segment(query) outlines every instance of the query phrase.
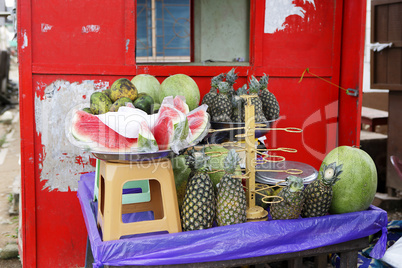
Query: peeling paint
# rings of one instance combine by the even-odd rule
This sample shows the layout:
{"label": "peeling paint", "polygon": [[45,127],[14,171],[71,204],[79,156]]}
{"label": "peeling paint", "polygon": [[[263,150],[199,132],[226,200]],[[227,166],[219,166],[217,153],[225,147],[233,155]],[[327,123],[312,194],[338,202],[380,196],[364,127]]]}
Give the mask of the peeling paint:
{"label": "peeling paint", "polygon": [[[104,89],[108,88],[110,84],[109,83],[108,81],[104,81],[98,80],[100,81],[94,81],[90,80],[90,83],[91,81],[94,85],[95,89]],[[86,82],[88,81],[83,81]]]}
{"label": "peeling paint", "polygon": [[46,32],[50,31],[53,27],[54,26],[44,23],[42,23],[41,26],[41,30],[42,32]]}
{"label": "peeling paint", "polygon": [[21,49],[25,49],[28,45],[28,39],[27,35],[26,30],[23,30],[23,35],[22,33],[23,38],[23,42],[21,46]]}
{"label": "peeling paint", "polygon": [[126,42],[126,54],[128,51],[129,47],[130,39],[127,39]]}
{"label": "peeling paint", "polygon": [[[89,106],[88,99],[84,100],[83,95],[91,95],[96,89],[94,81],[88,80],[81,83],[72,83],[62,80],[58,80],[45,87],[43,94],[38,89],[35,95],[35,114],[36,132],[41,138],[43,152],[39,156],[41,164],[41,169],[40,180],[45,182],[44,188],[50,191],[57,190],[62,192],[72,190],[77,190],[80,175],[84,173],[94,171],[95,168],[90,164],[94,163],[92,154],[81,150],[70,143],[66,135],[71,121],[72,108]],[[43,82],[37,82],[38,87],[42,88]],[[98,84],[102,84],[99,80]]]}
{"label": "peeling paint", "polygon": [[[288,26],[286,22],[287,17],[294,15],[301,16],[299,17],[304,18],[306,14],[306,10],[302,7],[295,4],[293,0],[266,0],[265,16],[264,29],[264,33],[269,33],[271,34],[280,31],[285,30]],[[314,9],[316,8],[314,0],[303,0],[303,4],[309,3],[313,5]]]}
{"label": "peeling paint", "polygon": [[98,25],[85,25],[87,26],[83,26],[82,29],[82,33],[98,33],[100,30],[100,26]]}

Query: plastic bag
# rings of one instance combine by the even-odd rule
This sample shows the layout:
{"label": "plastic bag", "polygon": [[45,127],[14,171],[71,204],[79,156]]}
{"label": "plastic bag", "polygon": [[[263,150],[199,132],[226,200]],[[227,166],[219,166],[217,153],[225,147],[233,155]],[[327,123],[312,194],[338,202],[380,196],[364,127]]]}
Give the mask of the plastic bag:
{"label": "plastic bag", "polygon": [[381,259],[383,261],[394,267],[402,267],[402,238],[399,238],[392,246],[387,249],[384,255]]}

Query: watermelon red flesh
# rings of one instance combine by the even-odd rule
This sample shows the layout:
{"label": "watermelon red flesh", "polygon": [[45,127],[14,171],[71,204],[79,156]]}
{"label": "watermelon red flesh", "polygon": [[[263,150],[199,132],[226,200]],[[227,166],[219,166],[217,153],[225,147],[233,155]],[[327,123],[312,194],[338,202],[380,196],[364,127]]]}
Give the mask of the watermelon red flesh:
{"label": "watermelon red flesh", "polygon": [[77,111],[74,116],[72,122],[72,126],[71,130],[72,134],[77,140],[88,143],[88,146],[92,149],[110,151],[117,151],[132,148],[136,148],[137,144],[137,138],[127,138],[119,134],[107,126],[99,120],[97,116],[88,113],[83,111]]}
{"label": "watermelon red flesh", "polygon": [[170,149],[173,143],[180,143],[181,140],[186,138],[189,132],[187,120],[186,116],[182,113],[176,109],[169,105],[162,105],[159,111],[159,115],[153,128],[152,131],[160,150],[165,150]]}
{"label": "watermelon red flesh", "polygon": [[184,114],[190,113],[189,112],[189,108],[185,101],[185,97],[183,96],[177,96],[173,99],[174,107],[175,108],[180,111]]}
{"label": "watermelon red flesh", "polygon": [[207,112],[206,111],[206,107],[202,107],[205,105],[203,105],[199,107],[190,112],[187,116],[188,121],[190,130],[192,135],[192,141],[194,141],[198,139],[205,131],[208,125],[208,123],[209,117]]}

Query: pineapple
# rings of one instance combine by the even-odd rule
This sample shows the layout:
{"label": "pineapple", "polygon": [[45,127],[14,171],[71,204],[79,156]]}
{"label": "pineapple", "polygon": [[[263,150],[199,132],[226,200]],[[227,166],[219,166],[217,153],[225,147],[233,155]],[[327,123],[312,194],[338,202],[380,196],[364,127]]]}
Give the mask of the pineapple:
{"label": "pineapple", "polygon": [[245,101],[242,97],[241,99],[241,95],[246,95],[247,93],[247,86],[245,83],[245,85],[237,90],[235,95],[232,96],[232,105],[233,111],[232,109],[232,114],[231,118],[233,122],[243,122],[245,121],[244,117],[245,119],[244,109]]}
{"label": "pineapple", "polygon": [[232,68],[226,75],[226,82],[228,82],[230,86],[228,93],[228,94],[230,98],[235,95],[235,91],[233,87],[238,77],[238,76],[235,72],[235,68]]}
{"label": "pineapple", "polygon": [[304,192],[305,196],[305,202],[304,207],[302,213],[302,217],[317,217],[326,215],[331,205],[332,197],[333,193],[332,186],[340,179],[339,176],[342,172],[342,165],[336,166],[336,161],[328,165],[325,165],[318,178],[307,186]]}
{"label": "pineapple", "polygon": [[260,89],[260,84],[257,79],[253,76],[252,77],[249,82],[249,87],[250,95],[254,95],[257,96],[251,99],[251,104],[255,106],[255,121],[258,122],[263,122],[267,121],[266,117],[264,115],[262,106],[262,102],[259,97],[258,94],[258,93]]}
{"label": "pineapple", "polygon": [[213,184],[207,172],[211,168],[208,164],[209,158],[205,155],[204,150],[192,152],[186,157],[186,162],[192,170],[192,176],[188,182],[182,207],[181,218],[183,231],[197,230],[211,228],[215,217],[215,196]]}
{"label": "pineapple", "polygon": [[246,196],[240,179],[234,178],[232,177],[238,164],[240,160],[239,156],[233,148],[229,152],[224,162],[224,167],[225,173],[220,181],[218,189],[216,214],[217,224],[220,226],[235,224],[239,223],[243,223],[247,221],[246,212],[247,205],[246,204]]}
{"label": "pineapple", "polygon": [[304,200],[304,196],[303,189],[304,187],[302,178],[294,176],[290,176],[286,178],[287,185],[279,192],[278,196],[284,199],[280,201],[279,197],[274,200],[280,202],[271,204],[270,212],[272,219],[276,220],[279,219],[296,219],[300,216],[303,206]]}
{"label": "pineapple", "polygon": [[219,82],[221,82],[225,76],[223,73],[219,75],[212,78],[211,81],[211,87],[210,92],[204,95],[202,102],[202,104],[207,104],[208,106],[207,112],[212,116],[214,116],[210,113],[213,111],[213,106],[214,100],[218,97],[217,92],[217,90]]}
{"label": "pineapple", "polygon": [[259,84],[260,82],[260,90],[261,90],[259,94],[262,104],[264,114],[266,118],[266,119],[270,120],[277,119],[279,116],[280,109],[279,104],[274,94],[267,89],[268,81],[268,77],[265,73],[264,76],[260,78]]}
{"label": "pineapple", "polygon": [[213,118],[212,116],[214,122],[231,122],[232,106],[231,98],[228,97],[228,93],[230,88],[230,86],[228,82],[221,82],[219,84],[218,83],[219,93],[213,104],[212,103],[213,108],[212,112],[213,116]]}

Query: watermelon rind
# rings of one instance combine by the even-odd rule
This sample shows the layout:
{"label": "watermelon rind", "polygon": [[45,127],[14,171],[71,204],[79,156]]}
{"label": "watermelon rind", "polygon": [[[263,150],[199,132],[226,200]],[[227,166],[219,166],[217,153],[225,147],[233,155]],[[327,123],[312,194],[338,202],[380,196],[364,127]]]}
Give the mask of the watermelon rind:
{"label": "watermelon rind", "polygon": [[143,121],[142,123],[141,121],[141,126],[138,137],[138,152],[156,152],[159,150],[158,145],[152,133],[147,125],[145,121]]}

